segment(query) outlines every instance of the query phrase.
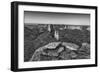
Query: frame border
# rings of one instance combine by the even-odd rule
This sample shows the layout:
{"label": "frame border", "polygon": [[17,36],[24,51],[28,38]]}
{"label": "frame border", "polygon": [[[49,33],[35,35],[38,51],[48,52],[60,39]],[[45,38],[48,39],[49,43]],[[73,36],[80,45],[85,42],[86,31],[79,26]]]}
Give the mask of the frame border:
{"label": "frame border", "polygon": [[[98,10],[97,6],[91,6],[77,5],[71,5],[65,4],[67,5],[63,4],[58,4],[44,3],[29,2],[25,2],[13,1],[15,2],[11,2],[11,71],[17,72],[20,71],[31,71],[35,70],[33,71],[38,70],[44,70],[59,69],[71,68],[75,68],[90,67],[96,67],[98,64],[98,62],[97,59],[98,61],[97,57],[98,59],[97,53],[98,55],[97,50],[97,45],[98,47],[97,38],[97,32],[98,34],[97,27],[98,27],[97,22],[98,22],[97,19],[97,11],[98,13],[97,9]],[[25,68],[19,69],[18,66],[18,6],[21,5],[30,5],[43,6],[58,7],[62,7],[77,8],[81,8],[85,9],[83,8],[88,9],[95,9],[95,35],[96,33],[95,38],[95,64],[91,64],[81,65],[67,66],[59,66],[47,67],[33,68]]]}

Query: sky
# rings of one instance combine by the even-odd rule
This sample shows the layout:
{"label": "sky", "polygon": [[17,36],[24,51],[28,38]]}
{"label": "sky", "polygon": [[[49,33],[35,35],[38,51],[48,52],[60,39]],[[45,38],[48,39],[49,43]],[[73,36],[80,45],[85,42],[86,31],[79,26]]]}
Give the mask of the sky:
{"label": "sky", "polygon": [[90,25],[90,14],[82,14],[68,13],[61,13],[47,12],[36,12],[32,11],[34,12],[30,11],[24,11],[24,23],[29,24],[39,23],[42,24],[64,24],[79,25]]}

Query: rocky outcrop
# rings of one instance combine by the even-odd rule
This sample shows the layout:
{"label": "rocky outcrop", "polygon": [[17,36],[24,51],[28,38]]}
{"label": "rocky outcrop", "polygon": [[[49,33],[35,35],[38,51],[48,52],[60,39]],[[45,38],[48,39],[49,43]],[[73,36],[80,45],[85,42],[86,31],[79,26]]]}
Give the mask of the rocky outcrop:
{"label": "rocky outcrop", "polygon": [[[75,53],[70,51],[77,50],[79,46],[75,44],[71,43],[61,42],[53,42],[51,43],[50,43],[44,46],[37,49],[30,60],[31,61],[37,61],[35,60],[40,61],[41,59],[41,55],[48,56],[49,57],[53,57],[54,58],[55,57],[59,59],[59,58],[66,59],[70,59],[68,57],[72,58],[70,57],[71,55],[73,59],[75,57],[76,57]],[[71,54],[68,54],[69,53]]]}

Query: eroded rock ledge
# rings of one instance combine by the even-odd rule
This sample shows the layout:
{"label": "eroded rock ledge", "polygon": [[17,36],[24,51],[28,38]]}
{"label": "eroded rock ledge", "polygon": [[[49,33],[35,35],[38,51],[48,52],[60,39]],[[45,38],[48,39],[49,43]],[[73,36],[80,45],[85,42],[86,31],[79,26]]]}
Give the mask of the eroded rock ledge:
{"label": "eroded rock ledge", "polygon": [[86,58],[86,59],[90,58],[89,55],[90,50],[89,52],[90,45],[87,43],[82,43],[81,49],[78,45],[77,45],[73,43],[59,42],[52,42],[50,43],[45,45],[37,49],[34,53],[29,61],[40,61],[55,60],[64,60],[77,59],[81,59],[82,57],[82,59]]}

